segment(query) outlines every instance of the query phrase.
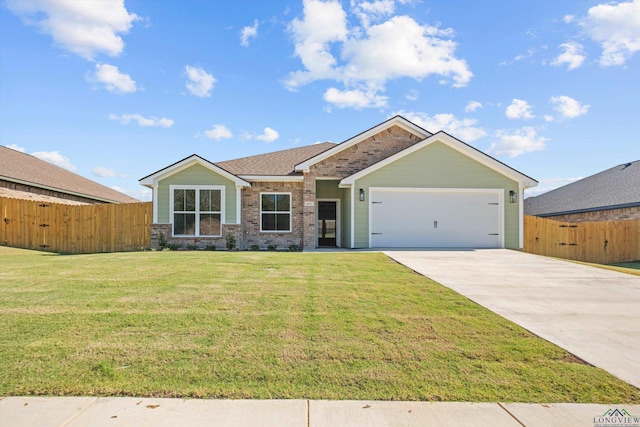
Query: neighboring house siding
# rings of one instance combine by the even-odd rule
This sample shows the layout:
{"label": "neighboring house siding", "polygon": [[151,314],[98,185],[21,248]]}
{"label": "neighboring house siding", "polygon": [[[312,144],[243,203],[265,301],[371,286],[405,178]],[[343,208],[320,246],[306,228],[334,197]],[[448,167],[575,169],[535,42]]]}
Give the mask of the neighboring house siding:
{"label": "neighboring house siding", "polygon": [[168,177],[160,181],[158,188],[158,223],[170,223],[170,185],[225,185],[225,222],[228,224],[234,224],[239,223],[236,210],[236,188],[235,183],[228,179],[219,175],[200,165],[196,164],[186,169]]}
{"label": "neighboring house siding", "polygon": [[0,180],[0,187],[23,192],[37,194],[61,199],[68,200],[90,204],[102,204],[107,202],[97,200],[57,191],[50,190],[28,185],[21,184],[4,180]]}
{"label": "neighboring house siding", "polygon": [[508,203],[508,194],[510,190],[518,192],[518,183],[510,179],[488,167],[441,143],[435,142],[423,148],[357,180],[355,186],[356,192],[360,188],[364,188],[366,192],[366,202],[360,202],[357,198],[354,204],[355,212],[355,248],[369,247],[369,214],[368,210],[369,192],[369,187],[447,188],[505,188],[504,203],[505,247],[510,248],[519,248],[519,238],[518,203]]}
{"label": "neighboring house siding", "polygon": [[[273,245],[280,249],[286,249],[293,245],[301,246],[303,238],[303,182],[252,182],[251,188],[242,189],[243,243],[244,249],[249,249],[255,244],[261,249],[267,249],[269,245]],[[260,225],[260,193],[291,193],[291,232],[261,232]],[[313,233],[315,229],[309,231]]]}
{"label": "neighboring house siding", "polygon": [[562,215],[544,215],[545,218],[563,222],[577,222],[600,221],[607,221],[629,219],[640,219],[640,206],[626,208],[603,210]]}

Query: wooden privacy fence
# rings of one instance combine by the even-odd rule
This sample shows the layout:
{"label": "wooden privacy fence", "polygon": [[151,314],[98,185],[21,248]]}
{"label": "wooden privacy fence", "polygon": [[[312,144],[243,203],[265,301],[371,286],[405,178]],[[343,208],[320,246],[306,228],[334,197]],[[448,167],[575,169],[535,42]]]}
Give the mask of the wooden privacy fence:
{"label": "wooden privacy fence", "polygon": [[0,245],[72,254],[142,250],[150,246],[150,228],[152,220],[152,203],[71,205],[0,197]]}
{"label": "wooden privacy fence", "polygon": [[524,252],[587,262],[606,264],[640,260],[640,219],[590,222],[568,223],[532,216],[525,216],[524,221]]}

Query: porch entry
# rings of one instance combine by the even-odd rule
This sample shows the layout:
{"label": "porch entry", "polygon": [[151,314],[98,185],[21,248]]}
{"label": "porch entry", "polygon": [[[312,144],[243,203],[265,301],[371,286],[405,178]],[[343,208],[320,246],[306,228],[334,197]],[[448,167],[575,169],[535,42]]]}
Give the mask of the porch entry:
{"label": "porch entry", "polygon": [[317,247],[337,247],[337,238],[338,228],[337,217],[338,201],[317,201]]}

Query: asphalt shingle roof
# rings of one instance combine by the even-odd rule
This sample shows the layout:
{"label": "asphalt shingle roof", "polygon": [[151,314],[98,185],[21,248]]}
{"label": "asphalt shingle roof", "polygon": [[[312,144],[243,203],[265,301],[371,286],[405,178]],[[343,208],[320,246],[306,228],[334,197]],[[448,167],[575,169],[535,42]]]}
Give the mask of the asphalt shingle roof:
{"label": "asphalt shingle roof", "polygon": [[0,146],[0,179],[11,181],[18,181],[32,184],[37,187],[43,187],[65,193],[70,193],[93,199],[118,203],[135,203],[140,201],[127,195],[37,158],[31,155],[2,146]]}
{"label": "asphalt shingle roof", "polygon": [[524,203],[525,215],[544,216],[589,211],[593,211],[640,205],[640,160],[617,166],[535,197],[527,198]]}
{"label": "asphalt shingle roof", "polygon": [[247,157],[214,163],[217,166],[235,175],[285,176],[292,175],[300,175],[293,170],[296,165],[329,149],[337,144],[329,142],[325,142],[316,144]]}

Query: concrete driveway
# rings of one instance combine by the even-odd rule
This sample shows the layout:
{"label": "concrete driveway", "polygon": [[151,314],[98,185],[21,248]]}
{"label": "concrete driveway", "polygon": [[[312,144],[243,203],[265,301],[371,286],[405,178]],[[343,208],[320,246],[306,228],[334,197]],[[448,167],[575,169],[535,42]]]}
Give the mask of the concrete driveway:
{"label": "concrete driveway", "polygon": [[400,263],[448,287],[592,364],[635,386],[640,388],[640,277],[505,249],[481,250],[401,250],[385,251],[386,255]]}

